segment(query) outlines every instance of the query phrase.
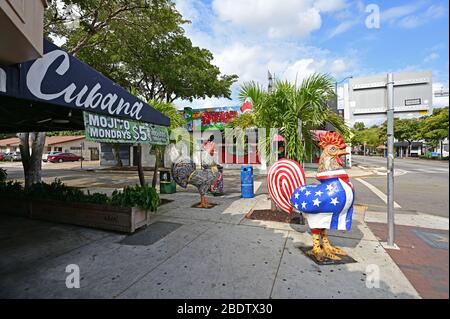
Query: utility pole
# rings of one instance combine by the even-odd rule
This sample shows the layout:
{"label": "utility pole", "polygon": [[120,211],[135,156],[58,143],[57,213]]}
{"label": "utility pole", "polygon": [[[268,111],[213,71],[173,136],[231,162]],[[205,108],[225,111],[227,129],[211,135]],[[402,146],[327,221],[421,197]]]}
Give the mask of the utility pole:
{"label": "utility pole", "polygon": [[394,245],[394,184],[394,115],[394,82],[392,73],[388,73],[387,80],[387,202],[387,218],[388,230],[387,245],[393,247]]}

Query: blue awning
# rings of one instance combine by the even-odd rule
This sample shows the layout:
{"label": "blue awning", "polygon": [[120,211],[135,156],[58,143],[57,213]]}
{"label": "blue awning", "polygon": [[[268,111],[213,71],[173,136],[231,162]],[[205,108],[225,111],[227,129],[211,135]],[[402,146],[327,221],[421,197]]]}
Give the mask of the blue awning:
{"label": "blue awning", "polygon": [[134,96],[117,84],[47,40],[44,40],[44,57],[14,66],[0,66],[0,132],[50,131],[52,130],[83,129],[82,111],[86,111],[165,126],[169,126],[171,120],[140,99]]}

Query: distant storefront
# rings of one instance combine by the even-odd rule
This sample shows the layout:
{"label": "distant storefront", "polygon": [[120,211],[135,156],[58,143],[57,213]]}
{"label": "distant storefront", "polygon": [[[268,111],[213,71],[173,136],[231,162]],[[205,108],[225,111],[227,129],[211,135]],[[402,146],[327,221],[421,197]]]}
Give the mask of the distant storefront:
{"label": "distant storefront", "polygon": [[[85,160],[90,160],[95,161],[99,159],[100,144],[96,142],[86,141],[84,136],[48,136],[45,141],[44,152],[54,151],[68,153],[73,153],[77,155],[83,156]],[[18,138],[15,137],[11,138],[0,140],[0,152],[3,153],[16,152],[20,152],[20,142]]]}
{"label": "distant storefront", "polygon": [[[199,109],[185,108],[182,112],[187,122],[187,127],[188,131],[204,132],[208,130],[217,130],[221,133],[220,140],[214,139],[221,157],[218,158],[219,164],[260,164],[260,158],[258,152],[258,139],[256,130],[247,133],[254,136],[245,146],[243,150],[239,150],[236,146],[236,141],[226,144],[225,129],[228,123],[241,114],[252,110],[252,105],[250,101],[246,101],[242,106],[231,106],[211,108],[203,108]],[[201,146],[204,140],[209,138],[208,134],[202,134],[203,138],[193,141],[198,145],[197,149],[201,150]],[[201,158],[200,154],[194,154],[194,156]]]}

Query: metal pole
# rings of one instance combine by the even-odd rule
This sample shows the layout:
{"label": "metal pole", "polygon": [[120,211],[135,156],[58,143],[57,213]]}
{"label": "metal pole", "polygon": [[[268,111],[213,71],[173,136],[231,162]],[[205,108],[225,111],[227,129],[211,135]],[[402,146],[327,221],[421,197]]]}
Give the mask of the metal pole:
{"label": "metal pole", "polygon": [[335,81],[335,93],[336,109],[336,113],[338,109],[338,83],[339,82]]}
{"label": "metal pole", "polygon": [[363,161],[365,164],[366,160],[366,142],[364,142],[363,145]]}
{"label": "metal pole", "polygon": [[394,186],[394,153],[393,155],[394,147],[394,87],[393,74],[388,72],[387,87],[387,102],[388,106],[387,111],[387,145],[388,149],[387,160],[387,197],[388,201],[387,206],[387,212],[388,234],[387,244],[390,246],[394,246]]}

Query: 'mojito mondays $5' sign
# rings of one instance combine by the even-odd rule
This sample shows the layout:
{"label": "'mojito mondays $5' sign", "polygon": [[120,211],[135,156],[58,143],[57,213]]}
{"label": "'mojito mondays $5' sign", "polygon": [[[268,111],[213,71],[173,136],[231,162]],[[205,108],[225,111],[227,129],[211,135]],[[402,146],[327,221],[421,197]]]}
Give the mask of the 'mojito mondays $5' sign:
{"label": "'mojito mondays $5' sign", "polygon": [[147,123],[124,119],[86,112],[84,112],[85,134],[87,140],[109,143],[138,143],[162,145],[167,145],[169,141],[168,131],[166,127],[156,125]]}

